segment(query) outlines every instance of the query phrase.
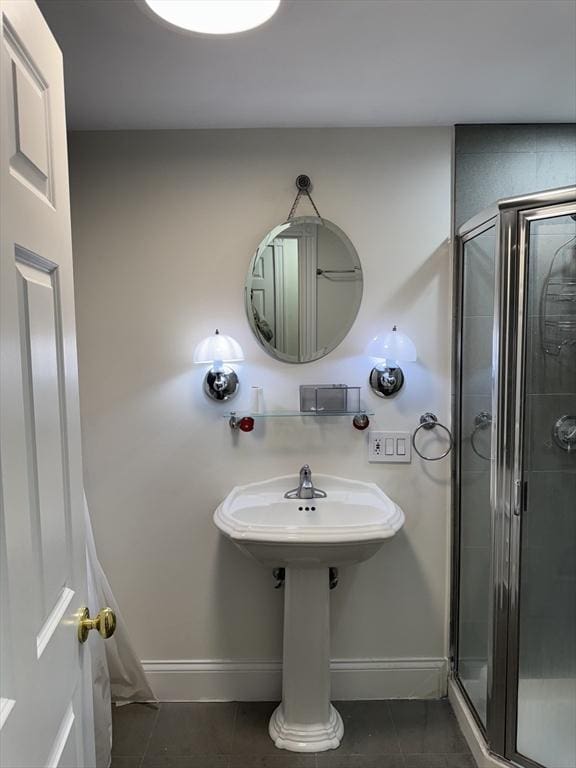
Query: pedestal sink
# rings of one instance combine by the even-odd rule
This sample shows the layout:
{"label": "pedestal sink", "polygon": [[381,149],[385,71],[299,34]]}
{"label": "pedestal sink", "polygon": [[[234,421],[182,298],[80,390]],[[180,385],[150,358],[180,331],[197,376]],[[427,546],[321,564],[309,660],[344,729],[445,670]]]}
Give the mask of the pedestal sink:
{"label": "pedestal sink", "polygon": [[244,552],[266,566],[286,568],[284,617],[283,688],[282,701],[271,717],[268,731],[277,747],[299,752],[314,752],[337,748],[343,736],[343,722],[330,700],[329,568],[357,563],[369,558],[403,526],[403,511],[377,485],[326,475],[314,475],[314,485],[326,492],[326,498],[285,498],[284,494],[294,487],[297,477],[285,476],[234,488],[214,513],[215,525]]}

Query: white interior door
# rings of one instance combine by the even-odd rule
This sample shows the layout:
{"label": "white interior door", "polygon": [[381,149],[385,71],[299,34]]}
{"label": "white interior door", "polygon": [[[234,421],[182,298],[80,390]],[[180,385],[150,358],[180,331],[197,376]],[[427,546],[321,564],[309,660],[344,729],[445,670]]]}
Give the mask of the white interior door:
{"label": "white interior door", "polygon": [[1,116],[1,240],[0,461],[2,488],[0,515],[1,600],[0,761],[2,768],[53,766],[80,768],[94,764],[94,747],[89,650],[77,640],[78,614],[86,602],[85,544],[83,522],[81,457],[62,56],[39,10],[32,0],[1,0],[2,45],[0,110]]}
{"label": "white interior door", "polygon": [[317,225],[305,223],[297,227],[290,227],[290,237],[296,239],[298,244],[299,316],[299,356],[300,362],[310,361],[315,358],[318,346],[317,339],[317,278],[318,256],[318,244]]}
{"label": "white interior door", "polygon": [[277,337],[275,348],[290,358],[299,360],[299,273],[298,242],[297,238],[277,238],[273,240],[274,250],[274,269],[276,304],[275,308]]}
{"label": "white interior door", "polygon": [[277,334],[276,321],[275,270],[274,244],[270,244],[264,250],[256,261],[253,270],[251,285],[251,302],[261,319],[265,320],[274,335],[272,341],[275,347]]}

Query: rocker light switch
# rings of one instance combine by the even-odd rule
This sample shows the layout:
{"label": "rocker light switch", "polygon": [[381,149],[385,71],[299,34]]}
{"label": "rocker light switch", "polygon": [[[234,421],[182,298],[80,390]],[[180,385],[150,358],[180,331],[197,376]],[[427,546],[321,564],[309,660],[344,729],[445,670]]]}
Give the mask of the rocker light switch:
{"label": "rocker light switch", "polygon": [[368,461],[372,463],[376,462],[387,463],[407,463],[411,462],[411,445],[409,432],[395,432],[371,430],[368,434]]}

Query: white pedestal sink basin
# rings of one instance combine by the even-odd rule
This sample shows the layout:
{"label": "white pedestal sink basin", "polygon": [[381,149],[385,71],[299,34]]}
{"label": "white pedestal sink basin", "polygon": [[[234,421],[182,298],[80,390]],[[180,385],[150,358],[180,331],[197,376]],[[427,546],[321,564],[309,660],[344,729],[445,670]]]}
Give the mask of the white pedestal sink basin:
{"label": "white pedestal sink basin", "polygon": [[213,515],[217,528],[243,551],[266,566],[286,568],[284,618],[283,689],[282,702],[272,715],[269,732],[277,747],[300,752],[314,752],[338,748],[343,734],[342,719],[330,702],[329,568],[357,563],[369,558],[403,526],[403,511],[377,485],[326,475],[314,475],[314,485],[326,492],[326,498],[284,499],[285,492],[297,485],[297,477],[286,476],[234,488]]}

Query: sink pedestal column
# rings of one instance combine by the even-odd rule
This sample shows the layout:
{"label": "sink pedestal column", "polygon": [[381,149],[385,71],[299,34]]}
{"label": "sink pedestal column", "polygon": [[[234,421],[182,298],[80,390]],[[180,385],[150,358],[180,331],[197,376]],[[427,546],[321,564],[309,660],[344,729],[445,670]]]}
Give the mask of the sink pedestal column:
{"label": "sink pedestal column", "polygon": [[277,747],[298,752],[315,752],[338,748],[343,735],[343,724],[340,715],[330,702],[330,635],[329,612],[329,573],[327,567],[311,568],[286,567],[285,585],[283,671],[283,691],[282,702],[272,715],[269,726],[269,733]]}

